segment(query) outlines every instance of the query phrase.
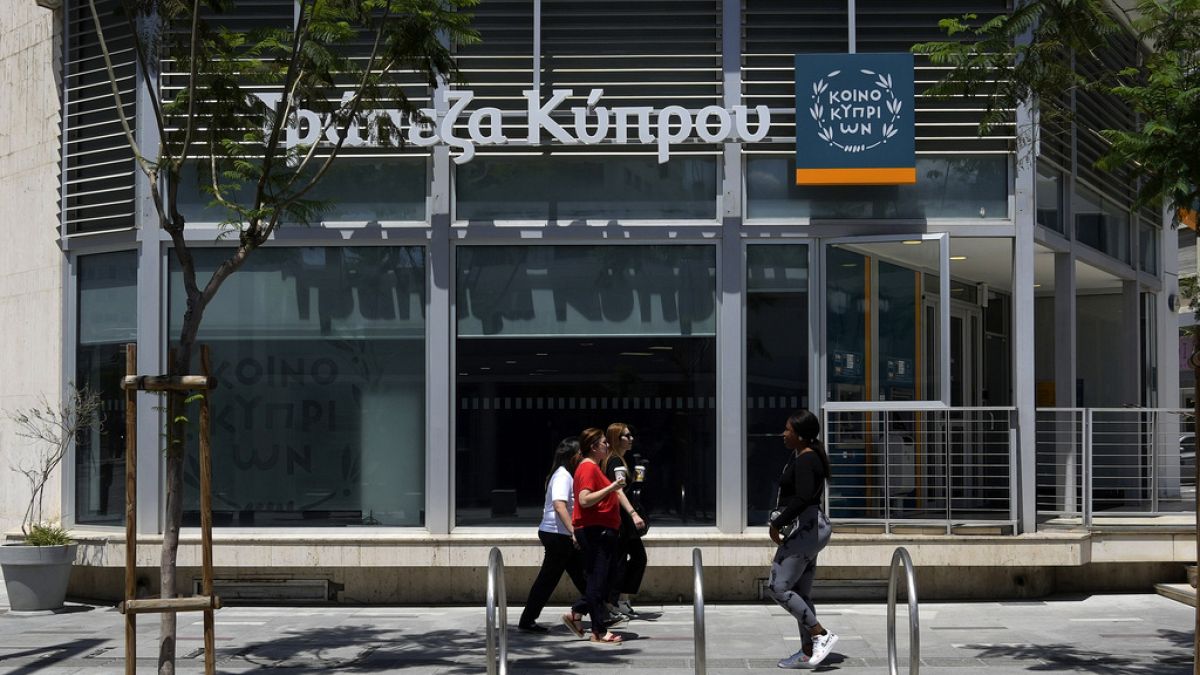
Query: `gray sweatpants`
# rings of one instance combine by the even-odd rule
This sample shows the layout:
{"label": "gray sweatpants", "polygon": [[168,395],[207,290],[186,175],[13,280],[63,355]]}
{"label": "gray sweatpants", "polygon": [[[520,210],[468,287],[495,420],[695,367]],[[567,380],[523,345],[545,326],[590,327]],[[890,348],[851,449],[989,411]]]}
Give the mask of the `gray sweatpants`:
{"label": "gray sweatpants", "polygon": [[773,561],[769,582],[769,590],[774,600],[796,618],[803,645],[807,649],[811,644],[811,637],[809,629],[818,623],[810,596],[816,569],[817,556],[830,541],[831,527],[826,515],[814,504],[801,513],[797,529],[779,545]]}

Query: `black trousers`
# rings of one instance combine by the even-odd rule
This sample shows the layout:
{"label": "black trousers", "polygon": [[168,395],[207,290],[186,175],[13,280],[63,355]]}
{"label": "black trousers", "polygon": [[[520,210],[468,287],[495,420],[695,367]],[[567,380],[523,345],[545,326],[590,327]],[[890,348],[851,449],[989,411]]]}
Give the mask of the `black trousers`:
{"label": "black trousers", "polygon": [[638,593],[647,567],[647,556],[643,542],[636,532],[627,533],[622,531],[618,547],[616,562],[617,571],[614,575],[618,582],[612,586],[610,595],[613,605],[620,593],[634,595]]}
{"label": "black trousers", "polygon": [[539,572],[531,588],[528,599],[519,621],[519,626],[528,626],[534,624],[537,620],[565,571],[581,594],[586,593],[586,578],[583,571],[583,557],[568,535],[539,531],[538,535],[544,548],[544,558]]}
{"label": "black trousers", "polygon": [[609,614],[605,604],[612,584],[613,562],[617,552],[618,538],[618,530],[596,526],[575,529],[576,538],[582,546],[587,586],[583,597],[572,606],[572,611],[577,614],[590,614],[592,632],[599,637],[606,634],[605,622]]}

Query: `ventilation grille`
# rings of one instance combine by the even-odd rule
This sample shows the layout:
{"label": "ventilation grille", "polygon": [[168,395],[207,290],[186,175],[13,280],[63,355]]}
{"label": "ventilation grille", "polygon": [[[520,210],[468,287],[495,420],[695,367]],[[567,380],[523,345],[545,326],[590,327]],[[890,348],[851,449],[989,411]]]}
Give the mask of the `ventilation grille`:
{"label": "ventilation grille", "polygon": [[[795,138],[793,55],[797,53],[844,52],[848,49],[848,18],[845,0],[820,0],[804,3],[781,3],[768,0],[745,0],[744,16],[743,93],[747,106],[768,105],[773,111],[771,133],[766,141],[747,147],[747,152],[793,152]],[[937,26],[940,19],[974,12],[982,22],[1007,10],[1004,0],[977,0],[965,3],[960,0],[933,0],[916,5],[896,3],[890,0],[857,0],[856,43],[858,53],[909,52],[914,43],[947,39]],[[977,131],[983,105],[967,98],[933,99],[922,94],[946,72],[929,64],[928,59],[918,56],[915,61],[916,119],[916,152],[968,154],[1009,152],[1013,135],[1011,126],[994,130],[988,137],[980,138]]]}
{"label": "ventilation grille", "polygon": [[[552,117],[575,135],[571,107],[584,106],[592,88],[605,91],[600,104],[609,109],[620,106],[647,106],[657,110],[675,104],[693,111],[722,102],[720,3],[713,0],[656,0],[650,1],[544,0],[541,5],[541,95],[544,103],[553,89],[573,89],[573,96],[558,106]],[[532,88],[534,76],[534,17],[533,3],[490,0],[475,8],[475,26],[481,33],[482,43],[460,49],[460,65],[475,98],[469,110],[491,106],[504,110],[504,134],[519,144],[505,146],[502,152],[544,152],[545,148],[521,146],[526,136],[527,104],[523,92]],[[644,154],[655,152],[653,146],[614,146],[611,128],[607,140],[598,146],[554,146],[553,152]],[[690,143],[676,151],[717,153],[718,149],[710,144]],[[497,152],[497,148],[477,148],[481,152]],[[465,116],[459,118],[462,133],[465,129]]]}
{"label": "ventilation grille", "polygon": [[[66,12],[64,130],[62,151],[64,160],[62,225],[65,235],[134,227],[136,165],[123,128],[88,2],[77,1],[70,4]],[[136,54],[128,22],[121,10],[121,0],[97,0],[95,4],[115,72],[124,112],[132,132],[135,126]]]}

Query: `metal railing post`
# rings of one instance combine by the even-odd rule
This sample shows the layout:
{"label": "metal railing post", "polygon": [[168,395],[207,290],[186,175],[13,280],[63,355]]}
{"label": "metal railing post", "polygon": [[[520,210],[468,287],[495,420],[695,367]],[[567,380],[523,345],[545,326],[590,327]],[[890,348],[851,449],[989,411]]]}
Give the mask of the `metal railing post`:
{"label": "metal railing post", "polygon": [[890,465],[891,461],[890,434],[890,417],[886,411],[881,411],[882,422],[881,426],[883,433],[883,479],[884,523],[885,533],[890,533],[892,525],[891,520],[891,488]]}
{"label": "metal railing post", "polygon": [[1092,409],[1084,409],[1083,414],[1083,432],[1082,437],[1083,445],[1082,449],[1083,459],[1083,488],[1082,492],[1083,508],[1083,523],[1084,527],[1090,527],[1092,522],[1092,461],[1093,441],[1092,437],[1093,415]]}
{"label": "metal railing post", "polygon": [[1149,448],[1151,455],[1151,508],[1155,516],[1159,514],[1159,479],[1157,437],[1159,410],[1151,410],[1147,411],[1150,416]]}
{"label": "metal railing post", "polygon": [[899,675],[896,640],[896,593],[899,569],[904,566],[906,580],[910,635],[910,647],[909,674],[916,675],[919,671],[920,648],[919,631],[919,618],[914,567],[910,556],[904,547],[898,547],[894,552],[890,565],[888,589],[887,622],[888,665],[890,675]]}
{"label": "metal railing post", "polygon": [[703,577],[703,567],[701,550],[694,547],[692,557],[693,561],[694,633],[694,650],[695,672],[699,675],[704,675],[706,671],[706,636],[704,612]]}
{"label": "metal railing post", "polygon": [[486,622],[487,675],[508,675],[507,653],[507,607],[503,557],[499,547],[493,547],[489,553],[487,573]]}
{"label": "metal railing post", "polygon": [[[1018,500],[1017,495],[1017,475],[1016,464],[1017,431],[1011,424],[1010,418],[1008,433],[1009,489],[1008,493],[1010,522],[1013,528],[1013,533],[1017,533],[1017,525],[1019,518],[1017,511]],[[1035,503],[1035,514],[1034,521],[1036,525],[1036,500]]]}

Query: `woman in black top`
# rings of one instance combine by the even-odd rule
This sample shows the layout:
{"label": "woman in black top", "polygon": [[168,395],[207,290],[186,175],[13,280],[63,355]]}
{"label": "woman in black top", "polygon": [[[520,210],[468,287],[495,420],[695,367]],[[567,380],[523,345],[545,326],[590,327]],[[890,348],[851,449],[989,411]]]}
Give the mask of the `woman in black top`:
{"label": "woman in black top", "polygon": [[820,423],[810,411],[800,410],[788,419],[782,436],[785,445],[790,451],[789,459],[780,478],[777,510],[772,512],[769,524],[771,538],[778,545],[769,580],[769,590],[774,600],[796,618],[800,629],[802,649],[778,662],[780,668],[802,669],[815,668],[830,652],[838,637],[819,624],[810,596],[819,552],[827,545],[831,534],[830,523],[821,509],[825,484],[830,475],[830,463],[820,438]]}
{"label": "woman in black top", "polygon": [[[608,601],[617,619],[638,617],[630,603],[630,596],[638,594],[647,565],[647,558],[641,535],[645,529],[641,493],[644,483],[644,476],[638,476],[628,462],[634,438],[632,428],[626,424],[617,422],[609,425],[606,430],[606,436],[612,449],[605,466],[606,477],[615,482],[618,467],[624,470],[627,480],[620,497],[622,503],[620,536],[613,574],[613,581]],[[636,525],[634,515],[641,517]]]}

